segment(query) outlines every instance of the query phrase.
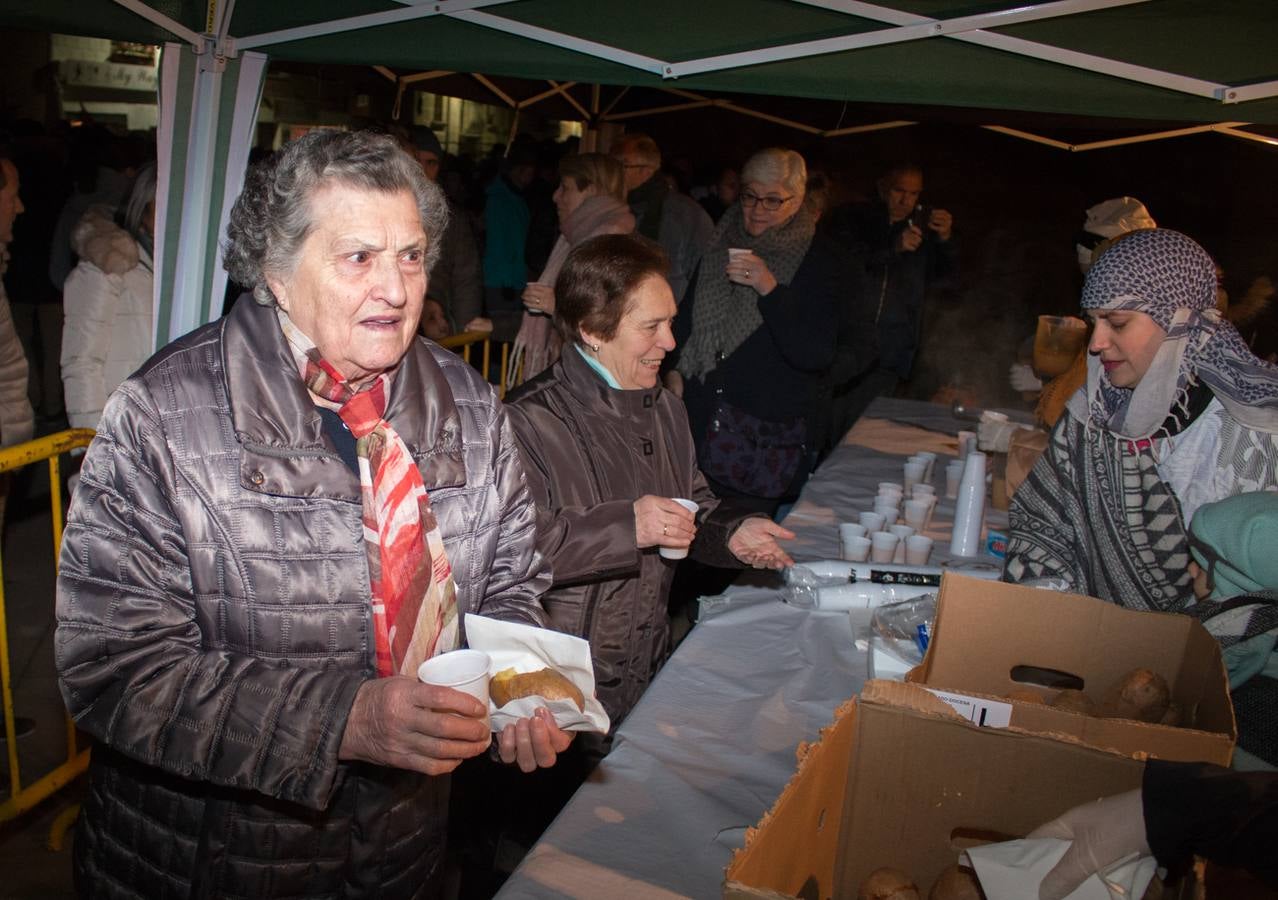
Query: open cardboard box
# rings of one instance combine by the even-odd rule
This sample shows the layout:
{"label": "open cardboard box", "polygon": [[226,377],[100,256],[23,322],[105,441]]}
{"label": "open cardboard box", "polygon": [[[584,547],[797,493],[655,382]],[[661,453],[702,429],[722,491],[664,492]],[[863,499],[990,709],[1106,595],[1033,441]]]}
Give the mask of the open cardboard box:
{"label": "open cardboard box", "polygon": [[882,866],[893,866],[912,875],[924,897],[940,870],[957,861],[960,851],[977,844],[1019,837],[1081,803],[1139,787],[1144,769],[1141,759],[1089,747],[1075,740],[972,725],[919,686],[887,681],[868,681],[860,698],[843,705],[817,744],[801,746],[799,770],[757,827],[748,831],[744,848],[737,851],[726,872],[723,897],[732,900],[852,897],[867,874]]}
{"label": "open cardboard box", "polygon": [[[1134,668],[1145,667],[1165,677],[1182,714],[1181,727],[1088,716],[1039,704],[1012,702],[1010,725],[1035,733],[1069,735],[1090,745],[1129,754],[1142,753],[1170,760],[1211,762],[1228,767],[1237,735],[1227,676],[1218,643],[1200,623],[1187,616],[1129,610],[1095,598],[945,574],[938,596],[936,619],[925,659],[906,679],[926,686],[1001,701],[1013,689],[1039,686],[1044,670],[1078,677],[1081,689],[1098,704],[1109,685]],[[1056,688],[1041,688],[1043,695],[1051,697]]]}

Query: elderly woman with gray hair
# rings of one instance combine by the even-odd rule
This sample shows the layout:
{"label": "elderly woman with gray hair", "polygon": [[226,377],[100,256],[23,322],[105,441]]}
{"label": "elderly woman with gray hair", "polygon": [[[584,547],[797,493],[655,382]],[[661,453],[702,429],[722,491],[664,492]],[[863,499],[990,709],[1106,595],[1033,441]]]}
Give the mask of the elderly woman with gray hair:
{"label": "elderly woman with gray hair", "polygon": [[[231,216],[224,256],[233,279],[252,288],[229,315],[165,347],[112,395],[85,460],[63,543],[57,601],[57,663],[67,708],[96,743],[75,848],[75,875],[82,895],[417,897],[431,895],[443,853],[449,771],[491,746],[485,708],[469,695],[416,680],[418,662],[460,645],[462,614],[474,612],[540,626],[549,571],[536,547],[534,512],[508,422],[490,387],[461,359],[415,336],[431,259],[447,218],[443,197],[414,161],[386,136],[320,131],[306,135],[251,171]],[[543,710],[499,735],[500,757],[527,770],[551,764],[570,741]]]}
{"label": "elderly woman with gray hair", "polygon": [[701,467],[714,493],[772,514],[783,500],[796,496],[814,463],[825,415],[816,405],[822,374],[834,361],[841,298],[849,291],[837,248],[816,231],[816,214],[805,201],[806,167],[803,158],[793,150],[772,148],[755,153],[743,167],[740,197],[720,220],[678,314],[673,335],[679,346],[667,384],[684,396]]}

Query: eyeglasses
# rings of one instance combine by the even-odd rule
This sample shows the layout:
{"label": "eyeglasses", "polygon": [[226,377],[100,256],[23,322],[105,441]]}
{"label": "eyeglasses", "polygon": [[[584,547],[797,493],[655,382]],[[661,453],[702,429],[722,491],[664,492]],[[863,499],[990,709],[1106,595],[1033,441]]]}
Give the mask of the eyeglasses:
{"label": "eyeglasses", "polygon": [[785,197],[767,196],[761,197],[749,191],[742,191],[740,195],[741,204],[745,208],[752,208],[757,205],[761,205],[766,211],[775,211],[791,200],[793,196]]}

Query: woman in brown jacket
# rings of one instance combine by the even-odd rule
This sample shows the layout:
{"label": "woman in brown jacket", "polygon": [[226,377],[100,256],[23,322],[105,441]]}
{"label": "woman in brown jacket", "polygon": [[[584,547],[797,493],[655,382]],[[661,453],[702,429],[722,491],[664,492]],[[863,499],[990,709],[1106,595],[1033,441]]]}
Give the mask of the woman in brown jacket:
{"label": "woman in brown jacket", "polygon": [[[670,328],[677,309],[665,275],[666,259],[659,245],[635,235],[605,235],[585,241],[570,253],[555,284],[555,321],[566,346],[558,362],[511,397],[510,416],[539,511],[539,546],[551,561],[554,584],[542,600],[553,626],[591,641],[598,696],[616,726],[633,707],[669,652],[667,598],[676,566],[657,549],[687,550],[710,564],[779,568],[792,562],[776,540],[794,536],[765,517],[721,508],[697,467],[695,449],[682,402],[659,384],[661,361],[675,347]],[[671,498],[688,498],[699,506],[695,515]]]}

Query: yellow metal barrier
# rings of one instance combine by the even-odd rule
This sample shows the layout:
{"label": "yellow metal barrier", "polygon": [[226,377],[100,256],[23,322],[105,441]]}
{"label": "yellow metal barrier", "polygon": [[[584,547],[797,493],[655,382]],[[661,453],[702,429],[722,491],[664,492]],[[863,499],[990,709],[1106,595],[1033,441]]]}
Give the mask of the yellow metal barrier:
{"label": "yellow metal barrier", "polygon": [[[492,348],[491,333],[474,331],[460,333],[446,338],[439,342],[441,346],[458,352],[467,363],[472,362],[471,353],[472,347],[479,346],[481,353],[481,372],[487,377],[490,367]],[[507,374],[511,342],[499,342],[500,350],[500,370],[498,386],[498,397],[503,400],[508,389]],[[518,384],[521,372],[516,372],[516,384]]]}
{"label": "yellow metal barrier", "polygon": [[[9,821],[50,796],[86,770],[89,758],[89,750],[78,750],[74,723],[66,716],[66,760],[51,771],[26,786],[22,784],[17,747],[16,725],[12,692],[7,616],[3,585],[2,559],[0,559],[0,680],[11,795],[0,806],[0,822]],[[60,463],[60,455],[73,449],[88,446],[95,433],[89,429],[72,429],[0,450],[0,474],[45,460],[48,464],[55,567],[62,537],[63,515]],[[58,816],[50,836],[50,846],[60,848],[62,835],[74,817],[74,811]]]}

